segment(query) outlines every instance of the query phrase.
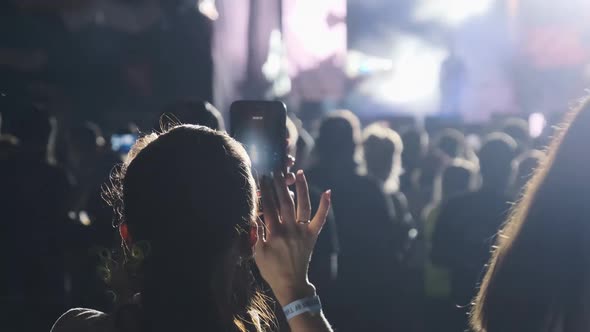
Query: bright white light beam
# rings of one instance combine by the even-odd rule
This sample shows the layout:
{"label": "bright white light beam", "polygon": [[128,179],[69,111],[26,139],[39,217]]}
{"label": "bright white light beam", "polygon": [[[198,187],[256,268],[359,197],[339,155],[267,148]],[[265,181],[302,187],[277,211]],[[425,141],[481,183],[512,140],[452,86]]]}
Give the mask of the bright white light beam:
{"label": "bright white light beam", "polygon": [[421,22],[428,21],[436,21],[451,26],[457,26],[459,25],[469,18],[483,14],[489,10],[495,1],[496,0],[421,0],[414,13],[414,19]]}

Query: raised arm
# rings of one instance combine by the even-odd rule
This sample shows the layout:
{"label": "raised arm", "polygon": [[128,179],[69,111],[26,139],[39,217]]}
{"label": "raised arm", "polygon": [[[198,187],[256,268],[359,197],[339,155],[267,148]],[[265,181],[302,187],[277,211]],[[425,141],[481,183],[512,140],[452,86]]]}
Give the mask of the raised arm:
{"label": "raised arm", "polygon": [[264,238],[262,231],[263,227],[259,227],[259,240],[255,247],[255,260],[264,279],[268,282],[281,306],[285,311],[292,332],[307,331],[328,332],[332,331],[321,310],[321,306],[314,287],[308,280],[308,267],[312,252],[320,232],[326,220],[330,205],[330,191],[326,191],[322,195],[319,208],[315,216],[311,219],[311,207],[307,183],[303,172],[299,171],[296,176],[296,186],[298,206],[296,207],[288,189],[285,177],[281,174],[276,174],[272,179],[264,178],[261,185],[264,217],[266,230]]}

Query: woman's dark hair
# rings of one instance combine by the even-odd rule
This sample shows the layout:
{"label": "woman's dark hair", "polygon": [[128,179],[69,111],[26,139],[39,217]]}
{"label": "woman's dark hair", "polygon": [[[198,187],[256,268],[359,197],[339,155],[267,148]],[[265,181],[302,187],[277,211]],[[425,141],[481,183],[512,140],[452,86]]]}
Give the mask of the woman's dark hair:
{"label": "woman's dark hair", "polygon": [[225,130],[224,120],[221,114],[213,105],[206,101],[182,100],[168,106],[163,114],[159,118],[159,124],[169,125],[179,123],[177,122],[188,124],[201,125],[216,130]]}
{"label": "woman's dark hair", "polygon": [[180,125],[160,133],[148,135],[138,140],[115,179],[110,195],[114,199],[128,236],[124,244],[127,260],[125,265],[129,271],[133,287],[129,294],[140,292],[139,330],[147,331],[248,331],[270,326],[272,317],[264,298],[257,290],[251,270],[252,256],[250,233],[256,217],[256,195],[254,181],[250,173],[250,162],[242,146],[226,134],[202,126]]}
{"label": "woman's dark hair", "polygon": [[587,314],[590,259],[589,254],[590,198],[590,154],[585,150],[590,138],[590,101],[586,101],[583,105],[568,115],[566,123],[558,132],[534,176],[527,185],[521,200],[513,211],[509,220],[500,232],[496,248],[472,310],[471,324],[475,331],[495,332],[530,331],[584,331],[589,328]]}

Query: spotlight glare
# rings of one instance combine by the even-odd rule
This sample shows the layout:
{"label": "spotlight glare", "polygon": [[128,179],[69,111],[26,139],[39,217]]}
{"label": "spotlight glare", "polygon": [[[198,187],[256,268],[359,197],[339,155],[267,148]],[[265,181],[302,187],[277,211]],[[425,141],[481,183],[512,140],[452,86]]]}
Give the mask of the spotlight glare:
{"label": "spotlight glare", "polygon": [[420,21],[437,21],[452,26],[456,26],[462,23],[469,18],[483,14],[489,10],[495,0],[422,0],[414,13],[415,20]]}
{"label": "spotlight glare", "polygon": [[392,73],[383,78],[371,80],[362,86],[361,90],[365,93],[373,96],[379,101],[425,113],[436,111],[439,100],[439,83],[440,67],[446,56],[446,51],[416,37],[407,35],[397,37],[396,47],[392,55],[393,69]]}

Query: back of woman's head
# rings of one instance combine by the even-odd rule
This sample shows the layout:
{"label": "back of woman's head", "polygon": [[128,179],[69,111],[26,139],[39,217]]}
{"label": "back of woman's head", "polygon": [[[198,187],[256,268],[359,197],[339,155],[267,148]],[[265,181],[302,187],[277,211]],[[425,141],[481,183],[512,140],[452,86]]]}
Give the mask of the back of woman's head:
{"label": "back of woman's head", "polygon": [[183,100],[175,103],[167,107],[164,113],[160,116],[159,121],[165,125],[169,123],[178,123],[176,122],[205,126],[212,129],[219,130],[225,130],[225,127],[222,115],[213,105],[205,101]]}
{"label": "back of woman's head", "polygon": [[587,200],[590,195],[590,175],[588,168],[590,157],[585,148],[590,139],[590,103],[586,102],[577,110],[571,113],[553,141],[544,159],[526,188],[523,196],[499,236],[498,244],[483,282],[473,310],[472,325],[476,331],[498,332],[525,331],[586,331],[590,326],[585,315],[588,308],[588,284],[590,261],[588,243],[590,220],[590,205]]}
{"label": "back of woman's head", "polygon": [[225,134],[201,126],[182,125],[173,128],[159,135],[153,134],[138,140],[121,172],[122,216],[129,236],[126,242],[130,258],[142,258],[134,272],[137,291],[141,292],[142,317],[144,330],[186,330],[198,328],[205,330],[232,330],[232,319],[247,318],[249,307],[255,299],[249,265],[251,254],[249,232],[255,217],[255,186],[250,173],[249,160],[242,146]]}

